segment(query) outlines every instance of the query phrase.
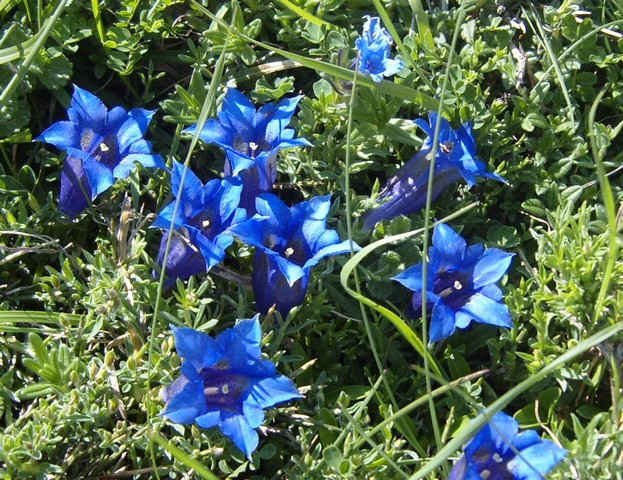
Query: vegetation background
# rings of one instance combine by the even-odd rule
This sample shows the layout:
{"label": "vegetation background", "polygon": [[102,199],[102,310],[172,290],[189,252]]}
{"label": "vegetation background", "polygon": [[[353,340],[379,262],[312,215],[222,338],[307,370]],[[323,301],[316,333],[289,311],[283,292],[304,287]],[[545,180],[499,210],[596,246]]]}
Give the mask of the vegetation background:
{"label": "vegetation background", "polygon": [[[623,2],[616,0],[544,2],[511,1],[341,0],[140,1],[0,0],[0,383],[0,473],[4,479],[51,478],[444,478],[470,433],[465,427],[486,405],[495,405],[568,449],[568,457],[549,479],[623,479],[623,403],[621,384],[623,353],[623,264],[619,261],[623,108]],[[449,189],[433,206],[431,218],[440,219],[478,201],[451,222],[472,244],[478,241],[518,253],[504,288],[516,326],[511,332],[478,326],[431,347],[431,356],[444,374],[442,379],[424,371],[421,353],[408,342],[409,332],[419,336],[421,321],[406,317],[411,294],[388,278],[421,259],[422,233],[374,249],[356,268],[362,292],[373,309],[366,309],[341,286],[339,273],[347,258],[334,258],[317,267],[305,304],[285,319],[264,318],[265,350],[305,393],[305,399],[269,412],[259,448],[250,464],[218,431],[169,424],[161,418],[160,390],[177,375],[179,362],[167,324],[183,324],[215,333],[255,313],[249,284],[250,250],[236,243],[224,269],[180,283],[160,297],[152,272],[161,233],[149,227],[155,212],[171,198],[165,172],[144,171],[117,185],[76,221],[70,221],[56,209],[63,153],[31,140],[53,122],[64,118],[73,83],[96,93],[106,104],[159,109],[149,131],[156,150],[170,161],[185,159],[190,143],[179,135],[206,107],[213,116],[227,86],[237,85],[259,104],[302,92],[305,96],[292,125],[315,147],[281,152],[278,194],[290,203],[318,194],[333,193],[332,224],[346,237],[346,218],[353,217],[353,239],[361,245],[423,227],[424,213],[387,222],[370,233],[361,231],[360,220],[384,180],[415,153],[424,139],[410,121],[440,107],[452,124],[473,120],[481,159],[511,183],[484,182],[469,191],[464,185]],[[397,78],[377,85],[360,76],[352,97],[354,43],[366,14],[385,16],[408,68]],[[191,165],[204,181],[219,174],[224,158],[219,148],[199,146],[192,152]],[[401,330],[374,305],[384,305],[407,321]],[[444,390],[433,398],[427,394],[427,379]],[[221,57],[223,73],[214,68]]]}

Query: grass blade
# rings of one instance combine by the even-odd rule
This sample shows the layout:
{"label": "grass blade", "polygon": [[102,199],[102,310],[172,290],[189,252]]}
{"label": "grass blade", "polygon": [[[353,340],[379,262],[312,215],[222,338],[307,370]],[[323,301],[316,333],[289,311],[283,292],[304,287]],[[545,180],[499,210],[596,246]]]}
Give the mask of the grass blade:
{"label": "grass blade", "polygon": [[156,432],[152,432],[149,438],[170,453],[174,458],[192,470],[200,477],[207,480],[219,480],[218,477],[197,460],[169,441]]}

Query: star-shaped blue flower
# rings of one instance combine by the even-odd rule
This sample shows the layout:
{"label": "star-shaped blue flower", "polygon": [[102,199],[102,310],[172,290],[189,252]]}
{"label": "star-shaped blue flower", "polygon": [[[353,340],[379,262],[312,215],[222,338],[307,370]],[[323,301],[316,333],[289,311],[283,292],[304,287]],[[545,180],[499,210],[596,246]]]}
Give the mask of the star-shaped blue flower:
{"label": "star-shaped blue flower", "polygon": [[[266,312],[274,305],[284,318],[291,308],[303,302],[312,268],[325,257],[350,252],[350,241],[341,242],[337,232],[326,228],[326,219],[330,209],[330,195],[316,197],[289,207],[273,194],[261,194],[256,201],[256,214],[251,218],[232,227],[232,232],[244,242],[256,248],[252,280],[258,312]],[[360,248],[354,244],[355,249]]]}
{"label": "star-shaped blue flower", "polygon": [[390,52],[393,41],[391,36],[383,26],[382,28],[380,19],[376,17],[365,16],[365,21],[362,34],[355,42],[358,52],[359,72],[370,75],[373,81],[380,82],[384,76],[387,77],[397,74],[405,67],[401,60],[390,58]]}
{"label": "star-shaped blue flower", "polygon": [[[217,119],[208,119],[199,133],[199,138],[205,143],[218,145],[226,151],[227,158],[224,169],[225,175],[241,175],[244,187],[241,204],[251,214],[255,213],[255,198],[259,193],[271,191],[277,177],[277,153],[282,149],[286,148],[311,145],[305,138],[295,138],[295,130],[287,127],[302,96],[286,98],[278,102],[268,103],[257,109],[246,96],[236,89],[230,88],[226,93]],[[183,131],[190,134],[196,133],[196,124]]]}
{"label": "star-shaped blue flower", "polygon": [[173,422],[183,424],[195,424],[204,428],[218,427],[249,459],[258,445],[259,438],[256,429],[264,422],[264,410],[277,404],[302,397],[291,379],[279,374],[272,362],[261,358],[261,329],[257,314],[254,318],[239,320],[235,326],[227,329],[214,338],[206,334],[190,328],[172,326],[177,353],[183,360],[180,377],[164,391],[163,395],[166,405],[162,415]]}
{"label": "star-shaped blue flower", "polygon": [[543,480],[545,475],[559,463],[566,455],[566,451],[549,440],[542,440],[536,431],[532,430],[519,431],[519,426],[516,420],[502,412],[495,414],[487,425],[480,430],[464,449],[464,455],[454,466],[447,480]]}
{"label": "star-shaped blue flower", "polygon": [[[429,337],[431,342],[442,340],[453,334],[456,328],[466,328],[473,321],[511,329],[513,324],[508,308],[503,302],[502,292],[496,284],[508,270],[514,254],[494,248],[486,248],[481,244],[467,245],[464,239],[450,227],[440,223],[434,230],[427,272],[427,303],[432,306],[432,314]],[[409,268],[392,278],[414,292],[412,303],[416,313],[420,312],[422,303],[422,263]]]}
{"label": "star-shaped blue flower", "polygon": [[121,107],[115,107],[109,110],[98,97],[89,92],[74,85],[74,92],[67,113],[69,120],[56,122],[38,136],[36,140],[52,144],[67,153],[61,176],[60,210],[72,218],[79,214],[99,195],[105,191],[118,179],[126,178],[138,163],[145,167],[166,168],[161,156],[153,153],[150,142],[144,139],[144,135],[155,111],[137,108],[127,111]]}
{"label": "star-shaped blue flower", "polygon": [[[246,219],[246,211],[238,207],[242,188],[241,180],[234,178],[214,179],[205,184],[188,168],[182,191],[177,218],[173,222],[173,215],[175,207],[175,200],[164,207],[154,222],[152,226],[168,230],[172,225],[175,230],[167,262],[167,275],[169,285],[177,278],[185,279],[194,274],[208,271],[215,265],[223,261],[226,249],[233,243],[233,237],[229,230],[232,225]],[[171,191],[175,195],[178,191],[185,165],[175,161],[171,173]],[[167,236],[166,230],[161,242],[158,263],[162,265]]]}
{"label": "star-shaped blue flower", "polygon": [[[421,149],[415,156],[399,169],[395,175],[389,179],[378,197],[379,206],[367,214],[364,220],[364,228],[372,228],[378,221],[391,219],[401,214],[409,214],[417,212],[425,206],[428,181],[430,156],[433,146],[434,130],[437,119],[437,113],[430,113],[428,122],[419,118],[415,122],[427,135]],[[452,129],[448,121],[441,118],[439,138],[435,164],[432,194],[432,200],[436,199],[449,185],[463,179],[471,188],[479,178],[489,178],[506,183],[505,179],[499,175],[488,171],[485,163],[477,157],[475,140],[471,123],[465,123],[456,130]]]}

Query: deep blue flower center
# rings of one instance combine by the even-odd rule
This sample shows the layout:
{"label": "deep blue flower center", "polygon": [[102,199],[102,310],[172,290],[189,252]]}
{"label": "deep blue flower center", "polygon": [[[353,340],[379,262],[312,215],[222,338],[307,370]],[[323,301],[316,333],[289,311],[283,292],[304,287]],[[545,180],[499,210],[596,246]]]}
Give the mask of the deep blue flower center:
{"label": "deep blue flower center", "polygon": [[241,153],[246,156],[254,159],[263,151],[270,150],[270,145],[268,145],[264,139],[250,138],[245,135],[236,135],[232,141],[232,145],[237,152]]}
{"label": "deep blue flower center", "polygon": [[241,406],[241,398],[249,385],[249,380],[247,376],[229,370],[228,365],[216,365],[218,366],[203,368],[199,374],[203,381],[203,390],[207,404],[215,404],[221,407],[237,410]]}
{"label": "deep blue flower center", "polygon": [[119,153],[115,135],[114,134],[110,134],[103,136],[91,129],[85,128],[82,132],[80,141],[80,145],[82,150],[89,153],[96,160],[111,168],[115,167],[118,162]]}
{"label": "deep blue flower center", "polygon": [[474,292],[471,272],[458,270],[446,270],[437,273],[433,286],[433,292],[444,299],[444,303],[454,309],[461,308],[467,302]]}
{"label": "deep blue flower center", "polygon": [[491,451],[485,448],[481,448],[474,453],[471,460],[476,466],[480,477],[483,480],[514,480],[515,476],[508,470],[507,465],[508,461],[514,456],[511,449],[504,455],[497,452],[491,453]]}
{"label": "deep blue flower center", "polygon": [[189,220],[188,224],[196,227],[200,229],[205,236],[212,239],[221,232],[221,223],[219,217],[209,210],[204,210],[199,214]]}

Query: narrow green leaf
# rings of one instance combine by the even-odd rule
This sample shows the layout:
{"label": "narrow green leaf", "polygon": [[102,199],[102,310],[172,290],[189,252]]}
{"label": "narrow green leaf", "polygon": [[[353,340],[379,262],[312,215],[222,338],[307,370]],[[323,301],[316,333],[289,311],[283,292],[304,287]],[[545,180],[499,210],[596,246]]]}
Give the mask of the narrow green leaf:
{"label": "narrow green leaf", "polygon": [[293,12],[302,18],[309,22],[319,26],[325,26],[333,28],[338,28],[330,23],[324,20],[319,18],[288,0],[275,0],[280,4]]}
{"label": "narrow green leaf", "polygon": [[83,317],[82,315],[65,313],[58,313],[38,311],[0,311],[0,323],[4,322],[15,323],[33,323],[57,325],[67,322],[74,324],[78,324]]}
{"label": "narrow green leaf", "polygon": [[196,459],[192,457],[178,447],[174,445],[168,440],[164,438],[157,432],[153,432],[150,436],[152,440],[166,450],[177,460],[192,470],[203,479],[212,480],[219,480],[217,476],[212,473],[209,469]]}

